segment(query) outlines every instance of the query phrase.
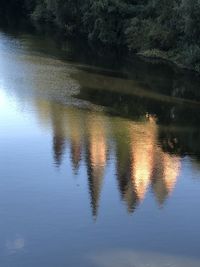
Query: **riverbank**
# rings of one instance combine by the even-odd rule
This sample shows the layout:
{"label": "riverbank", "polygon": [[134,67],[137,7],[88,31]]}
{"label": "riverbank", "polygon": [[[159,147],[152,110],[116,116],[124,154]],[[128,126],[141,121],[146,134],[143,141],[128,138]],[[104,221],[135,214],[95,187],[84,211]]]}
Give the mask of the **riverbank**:
{"label": "riverbank", "polygon": [[200,75],[200,65],[198,65],[194,67],[188,66],[182,63],[180,59],[179,55],[174,52],[169,52],[169,53],[154,49],[150,50],[142,51],[135,54],[140,57],[142,59],[146,60],[146,59],[154,61],[161,61],[167,64],[169,64],[173,67],[174,66],[180,69],[181,70],[186,70],[194,72],[196,75]]}
{"label": "riverbank", "polygon": [[78,0],[74,1],[70,0],[43,0],[39,1],[33,0],[22,0],[16,1],[6,0],[2,0],[0,6],[0,17],[4,17],[9,21],[15,17],[19,19],[24,18],[39,23],[43,25],[50,24],[57,27],[58,31],[62,31],[64,36],[83,37],[96,46],[100,45],[111,50],[114,49],[122,50],[124,48],[132,53],[138,53],[150,58],[161,58],[173,62],[178,66],[200,72],[200,22],[199,18],[200,14],[200,3],[196,0],[192,1],[184,0],[176,1],[172,0],[168,1],[150,0],[139,1],[117,0],[112,0],[92,1],[86,0],[82,1]]}

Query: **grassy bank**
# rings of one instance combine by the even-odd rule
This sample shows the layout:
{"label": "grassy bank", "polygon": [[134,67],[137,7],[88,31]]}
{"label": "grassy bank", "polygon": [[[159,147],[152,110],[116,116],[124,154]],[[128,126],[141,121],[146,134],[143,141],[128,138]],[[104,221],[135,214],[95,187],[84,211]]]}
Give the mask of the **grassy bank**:
{"label": "grassy bank", "polygon": [[150,49],[152,50],[147,50],[139,52],[136,54],[142,58],[146,58],[154,60],[160,60],[164,61],[168,63],[174,64],[178,67],[183,69],[187,69],[195,72],[199,74],[200,74],[200,64],[198,61],[196,64],[192,64],[188,63],[188,59],[183,57],[185,56],[183,55],[181,55],[179,51],[171,51],[167,52],[156,49]]}

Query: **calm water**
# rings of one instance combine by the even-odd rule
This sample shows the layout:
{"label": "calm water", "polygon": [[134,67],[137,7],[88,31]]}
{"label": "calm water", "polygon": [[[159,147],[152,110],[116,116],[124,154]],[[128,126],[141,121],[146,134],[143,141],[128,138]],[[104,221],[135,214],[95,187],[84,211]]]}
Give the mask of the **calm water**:
{"label": "calm water", "polygon": [[200,266],[200,153],[200,81],[191,74],[178,71],[162,64],[154,64],[134,59],[132,63],[119,61],[112,57],[106,61],[102,55],[95,58],[90,51],[85,51],[83,46],[66,42],[62,44],[36,34],[32,35],[0,32],[0,228],[0,267],[65,267],[69,266],[82,267],[193,267]]}

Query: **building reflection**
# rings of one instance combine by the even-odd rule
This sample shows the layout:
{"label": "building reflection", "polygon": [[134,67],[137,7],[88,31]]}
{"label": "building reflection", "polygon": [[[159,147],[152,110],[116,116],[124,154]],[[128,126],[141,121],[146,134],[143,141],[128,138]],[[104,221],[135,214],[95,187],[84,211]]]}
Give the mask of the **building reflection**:
{"label": "building reflection", "polygon": [[87,170],[88,182],[88,186],[93,217],[97,217],[103,182],[106,172],[107,162],[111,155],[114,155],[116,166],[115,172],[121,198],[130,213],[134,211],[139,204],[144,200],[149,188],[153,192],[159,205],[163,204],[175,187],[180,170],[180,157],[163,151],[158,141],[159,131],[155,117],[149,115],[143,118],[143,122],[136,122],[116,117],[108,117],[102,112],[83,110],[73,107],[64,106],[54,103],[46,103],[37,101],[40,122],[51,127],[53,136],[53,148],[55,164],[60,167],[67,145],[69,146],[70,156],[73,170],[78,173],[81,160],[85,163]]}

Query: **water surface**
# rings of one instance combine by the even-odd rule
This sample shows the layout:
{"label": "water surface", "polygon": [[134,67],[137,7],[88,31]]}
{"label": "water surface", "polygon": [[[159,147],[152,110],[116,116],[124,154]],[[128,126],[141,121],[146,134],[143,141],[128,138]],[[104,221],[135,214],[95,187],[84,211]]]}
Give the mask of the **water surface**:
{"label": "water surface", "polygon": [[60,44],[50,38],[35,34],[1,32],[0,37],[0,215],[0,263],[2,267],[45,267],[65,266],[96,267],[137,267],[200,266],[200,216],[199,212],[200,200],[200,100],[200,80],[191,73],[182,72],[160,63],[148,63],[136,58],[131,61],[118,60],[114,57],[106,60],[102,55],[94,57],[91,51],[85,52],[82,46],[68,42]]}

